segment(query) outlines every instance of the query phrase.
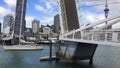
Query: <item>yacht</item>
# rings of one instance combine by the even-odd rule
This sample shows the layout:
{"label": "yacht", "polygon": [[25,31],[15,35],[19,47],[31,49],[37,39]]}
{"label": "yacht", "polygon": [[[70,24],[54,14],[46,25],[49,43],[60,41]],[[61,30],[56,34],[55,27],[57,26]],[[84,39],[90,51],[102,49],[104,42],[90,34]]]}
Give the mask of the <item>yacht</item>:
{"label": "yacht", "polygon": [[23,51],[30,50],[42,50],[43,48],[43,46],[31,45],[18,45],[6,46],[4,44],[3,48],[6,50],[18,50],[22,51],[23,49]]}

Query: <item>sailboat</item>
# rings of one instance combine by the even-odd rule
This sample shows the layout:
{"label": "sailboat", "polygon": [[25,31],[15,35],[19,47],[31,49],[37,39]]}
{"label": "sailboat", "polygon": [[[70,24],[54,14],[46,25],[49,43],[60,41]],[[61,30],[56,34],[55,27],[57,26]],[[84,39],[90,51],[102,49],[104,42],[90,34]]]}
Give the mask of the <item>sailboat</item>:
{"label": "sailboat", "polygon": [[5,45],[2,47],[6,50],[21,50],[19,51],[26,50],[42,50],[43,48],[42,44],[41,46],[36,46],[38,45],[33,42],[28,42],[24,40],[20,39],[22,40],[19,40],[20,44],[16,45]]}
{"label": "sailboat", "polygon": [[[23,16],[23,11],[21,15],[20,29],[19,40],[19,44],[17,45],[5,45],[6,42],[5,41],[11,42],[11,40],[15,38],[13,38],[14,36],[14,28],[13,31],[12,30],[11,32],[9,28],[9,32],[8,31],[6,35],[5,36],[7,37],[3,37],[2,40],[4,41],[3,44],[4,42],[3,47],[5,50],[39,50],[43,49],[43,48],[42,44],[41,46],[36,46],[38,45],[33,42],[28,42],[22,39],[21,38],[22,22],[22,16],[23,18],[22,14]],[[24,3],[24,0],[22,0],[22,3]],[[22,6],[22,12],[23,10],[23,4]],[[14,26],[15,26],[15,25],[14,24]]]}

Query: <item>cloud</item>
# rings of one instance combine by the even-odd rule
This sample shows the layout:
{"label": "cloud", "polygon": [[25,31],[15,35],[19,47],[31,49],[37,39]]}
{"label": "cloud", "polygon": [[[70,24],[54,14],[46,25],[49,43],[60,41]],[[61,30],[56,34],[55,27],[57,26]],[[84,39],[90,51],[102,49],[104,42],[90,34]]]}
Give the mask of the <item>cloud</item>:
{"label": "cloud", "polygon": [[57,1],[59,0],[39,0],[40,2],[47,3],[47,2],[51,4],[53,6],[57,6]]}
{"label": "cloud", "polygon": [[[79,23],[83,25],[84,23],[84,25],[89,24],[87,23],[93,24],[99,21],[100,20],[105,19],[104,14],[98,14],[87,11],[88,12],[84,12],[84,14],[81,20],[84,20]],[[120,28],[120,22],[117,23],[113,25],[112,26],[113,29],[117,29]],[[95,25],[95,29],[96,27],[100,27],[107,24],[104,23],[96,26]],[[109,22],[108,21],[108,23],[109,23]]]}
{"label": "cloud", "polygon": [[51,9],[52,7],[52,5],[48,2],[46,2],[46,7],[47,9]]}
{"label": "cloud", "polygon": [[[105,7],[105,0],[86,0],[86,1],[79,3],[82,5],[87,6],[91,7],[90,6],[95,8],[95,9],[100,11],[104,11]],[[108,8],[110,9],[109,14],[111,15],[115,15],[120,14],[120,7],[119,9],[120,4],[120,0],[107,0],[108,4]],[[82,0],[80,0],[80,1],[81,1]]]}
{"label": "cloud", "polygon": [[4,0],[5,3],[10,7],[15,7],[16,5],[16,1],[18,0]]}
{"label": "cloud", "polygon": [[37,19],[40,21],[40,26],[41,24],[44,25],[48,25],[46,24],[52,25],[53,23],[53,17],[49,17],[45,16],[46,17],[40,18],[41,19],[34,17],[36,16],[26,16],[26,27],[32,27],[32,20],[36,18]]}
{"label": "cloud", "polygon": [[[53,8],[52,9],[52,4],[51,6],[49,2],[47,2],[45,7],[42,6],[44,5],[41,5],[35,4],[35,9],[38,11],[48,15],[53,15],[55,12]],[[48,14],[48,12],[49,12],[49,13]]]}
{"label": "cloud", "polygon": [[32,20],[36,17],[32,16],[26,16],[26,27],[32,27]]}
{"label": "cloud", "polygon": [[82,14],[82,18],[81,16],[80,21],[81,19],[80,24],[83,24],[94,23],[97,22],[99,20],[101,20],[105,18],[104,15],[105,14],[99,14],[88,11],[84,11]]}
{"label": "cloud", "polygon": [[35,5],[35,9],[41,12],[45,12],[45,8],[40,5],[36,4]]}
{"label": "cloud", "polygon": [[5,15],[10,13],[11,14],[15,13],[11,10],[11,9],[0,6],[0,16],[3,16],[1,17],[5,16]]}
{"label": "cloud", "polygon": [[45,17],[39,21],[41,22],[39,23],[46,25],[48,24],[51,25],[53,24],[53,17]]}
{"label": "cloud", "polygon": [[[52,16],[55,15],[55,14],[58,10],[58,6],[57,8],[58,4],[57,6],[57,0],[39,0],[38,4],[35,4],[35,8],[36,10],[41,12],[48,16]],[[42,3],[42,4],[41,5],[41,3]]]}
{"label": "cloud", "polygon": [[[40,14],[44,15],[45,16],[41,16],[40,19],[40,24],[45,25],[50,24],[48,25],[53,25],[54,17],[53,19],[54,15],[56,15],[58,13],[58,9],[57,0],[39,0],[38,4],[35,4],[35,9],[40,12]],[[42,4],[41,5],[41,3],[42,3]]]}
{"label": "cloud", "polygon": [[36,16],[26,16],[26,27],[32,27],[32,20],[36,18],[36,19],[40,20],[40,26],[41,24],[44,25],[48,25],[46,24],[52,25],[53,23],[53,17],[46,17],[46,16],[40,19],[35,17]]}

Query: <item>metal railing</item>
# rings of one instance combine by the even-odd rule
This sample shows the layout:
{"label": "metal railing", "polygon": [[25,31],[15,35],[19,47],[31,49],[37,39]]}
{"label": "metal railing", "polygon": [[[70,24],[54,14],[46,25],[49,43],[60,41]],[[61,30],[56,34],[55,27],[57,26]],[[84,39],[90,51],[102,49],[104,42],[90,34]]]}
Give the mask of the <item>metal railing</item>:
{"label": "metal railing", "polygon": [[75,40],[74,39],[86,40],[97,41],[101,41],[114,42],[120,42],[120,30],[101,30],[97,31],[91,30],[85,30],[77,33],[73,33],[72,35],[65,36],[64,38],[68,39],[66,38],[71,39]]}

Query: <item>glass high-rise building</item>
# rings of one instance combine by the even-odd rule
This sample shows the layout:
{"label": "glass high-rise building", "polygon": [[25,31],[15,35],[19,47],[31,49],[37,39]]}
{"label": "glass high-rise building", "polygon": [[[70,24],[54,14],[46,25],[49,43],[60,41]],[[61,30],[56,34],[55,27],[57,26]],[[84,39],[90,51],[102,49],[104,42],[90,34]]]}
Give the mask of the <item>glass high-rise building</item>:
{"label": "glass high-rise building", "polygon": [[58,14],[54,16],[54,32],[58,34],[59,34],[60,28],[60,19],[59,14]]}
{"label": "glass high-rise building", "polygon": [[3,23],[3,32],[5,28],[10,27],[11,30],[13,30],[14,19],[13,15],[9,14],[8,14],[4,16]]}
{"label": "glass high-rise building", "polygon": [[[17,0],[16,5],[16,9],[15,22],[14,34],[16,35],[20,35],[20,31],[21,31],[22,36],[25,30],[26,24],[25,18],[26,10],[26,6],[27,0]],[[20,29],[20,28],[21,28],[22,29]]]}

